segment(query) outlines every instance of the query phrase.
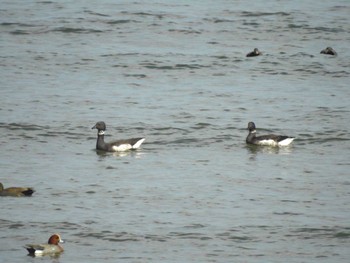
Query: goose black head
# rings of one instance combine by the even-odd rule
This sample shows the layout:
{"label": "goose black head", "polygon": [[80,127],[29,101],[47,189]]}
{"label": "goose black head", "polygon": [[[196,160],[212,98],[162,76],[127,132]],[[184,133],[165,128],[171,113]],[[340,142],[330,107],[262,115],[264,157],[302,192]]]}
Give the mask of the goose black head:
{"label": "goose black head", "polygon": [[106,126],[104,122],[102,121],[100,121],[96,123],[92,128],[93,129],[97,129],[98,131],[102,130],[104,131],[106,130]]}

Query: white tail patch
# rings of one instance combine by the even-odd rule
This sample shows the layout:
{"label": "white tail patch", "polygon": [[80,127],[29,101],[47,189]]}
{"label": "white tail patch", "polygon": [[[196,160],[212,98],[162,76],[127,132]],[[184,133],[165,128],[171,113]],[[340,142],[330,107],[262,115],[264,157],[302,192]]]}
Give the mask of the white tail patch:
{"label": "white tail patch", "polygon": [[140,147],[141,145],[145,140],[145,138],[143,138],[141,139],[135,143],[132,147],[134,149],[136,149]]}
{"label": "white tail patch", "polygon": [[292,143],[292,141],[296,138],[287,138],[279,142],[278,143],[279,146],[287,146]]}

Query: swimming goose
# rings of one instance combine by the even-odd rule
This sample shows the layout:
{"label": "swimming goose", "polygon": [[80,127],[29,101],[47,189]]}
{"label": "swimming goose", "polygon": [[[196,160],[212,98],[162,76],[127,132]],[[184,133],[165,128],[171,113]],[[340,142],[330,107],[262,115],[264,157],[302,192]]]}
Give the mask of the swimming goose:
{"label": "swimming goose", "polygon": [[95,124],[92,128],[93,129],[97,129],[98,131],[98,135],[96,145],[96,149],[99,150],[110,152],[121,152],[129,150],[133,150],[139,148],[141,145],[145,140],[146,139],[141,137],[139,138],[134,138],[122,140],[118,140],[113,142],[107,143],[104,140],[104,136],[106,128],[105,122],[101,121]]}
{"label": "swimming goose", "polygon": [[254,50],[246,55],[246,57],[252,57],[261,55],[261,52],[256,48],[254,48]]}
{"label": "swimming goose", "polygon": [[290,144],[295,138],[294,137],[278,135],[274,135],[272,134],[268,135],[256,136],[256,127],[254,123],[255,122],[250,122],[249,121],[248,126],[249,133],[246,139],[246,143],[249,144],[259,145],[280,146],[286,146]]}
{"label": "swimming goose", "polygon": [[333,55],[337,55],[336,51],[332,48],[331,47],[327,47],[327,48],[321,51],[320,54]]}

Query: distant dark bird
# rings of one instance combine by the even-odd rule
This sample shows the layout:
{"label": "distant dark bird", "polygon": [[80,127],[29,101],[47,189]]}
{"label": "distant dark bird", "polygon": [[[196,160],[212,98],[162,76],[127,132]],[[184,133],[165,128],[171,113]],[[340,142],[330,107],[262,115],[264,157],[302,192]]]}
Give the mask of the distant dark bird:
{"label": "distant dark bird", "polygon": [[246,57],[252,57],[261,55],[261,52],[256,48],[254,48],[254,50],[246,55]]}
{"label": "distant dark bird", "polygon": [[0,183],[0,196],[11,196],[16,197],[27,196],[31,196],[35,191],[34,189],[27,187],[11,187],[4,189],[3,185],[4,184]]}
{"label": "distant dark bird", "polygon": [[272,134],[268,135],[256,136],[256,128],[254,122],[250,122],[249,121],[248,126],[249,133],[246,139],[246,143],[249,144],[259,145],[276,146],[287,146],[296,138],[288,136],[274,135]]}
{"label": "distant dark bird", "polygon": [[332,48],[330,47],[328,47],[326,48],[319,53],[321,54],[332,55],[336,56],[334,55],[337,55],[336,51]]}
{"label": "distant dark bird", "polygon": [[93,129],[97,129],[98,131],[98,135],[97,139],[96,148],[98,150],[110,152],[121,152],[129,150],[133,150],[139,148],[141,145],[145,140],[146,139],[141,137],[137,138],[134,138],[122,140],[118,140],[113,142],[108,143],[104,142],[104,135],[106,128],[106,124],[102,121],[95,123],[95,125],[91,128]]}

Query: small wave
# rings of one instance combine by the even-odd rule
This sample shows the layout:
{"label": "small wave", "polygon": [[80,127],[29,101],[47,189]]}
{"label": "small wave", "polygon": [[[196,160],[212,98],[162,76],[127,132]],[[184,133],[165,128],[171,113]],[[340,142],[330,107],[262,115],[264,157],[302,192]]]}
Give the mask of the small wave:
{"label": "small wave", "polygon": [[100,56],[103,57],[112,57],[127,56],[136,56],[140,54],[138,53],[118,53],[114,54],[114,53],[112,54],[104,54]]}
{"label": "small wave", "polygon": [[193,138],[181,138],[183,139],[178,139],[168,143],[173,144],[185,144],[189,146],[192,143],[196,143],[200,141],[199,139]]}
{"label": "small wave", "polygon": [[202,224],[196,223],[186,226],[183,227],[185,228],[189,228],[194,229],[205,228],[206,226]]}
{"label": "small wave", "polygon": [[98,16],[105,17],[109,17],[109,15],[95,12],[87,10],[83,11],[88,14]]}
{"label": "small wave", "polygon": [[233,23],[236,21],[229,19],[215,19],[214,18],[213,23]]}
{"label": "small wave", "polygon": [[81,232],[74,235],[77,236],[87,238],[94,238],[112,242],[122,242],[135,241],[139,241],[143,239],[143,237],[131,233],[125,232],[120,232],[114,233],[110,231],[104,231],[100,232],[95,232],[81,233]]}
{"label": "small wave", "polygon": [[350,138],[345,138],[333,137],[329,137],[331,138],[327,138],[319,139],[309,140],[310,144],[315,144],[315,143],[319,144],[331,142],[337,142],[350,141]]}
{"label": "small wave", "polygon": [[43,229],[48,228],[57,228],[58,224],[62,230],[75,230],[79,229],[80,225],[73,223],[65,221],[61,222],[52,222],[48,223],[44,222],[24,222],[18,221],[0,220],[0,227],[5,227],[11,229],[16,229],[32,227],[35,228],[39,227],[43,227]]}
{"label": "small wave", "polygon": [[105,31],[94,29],[77,28],[67,27],[59,27],[51,31],[54,32],[71,33],[101,33]]}
{"label": "small wave", "polygon": [[123,19],[121,20],[114,20],[106,22],[106,23],[111,25],[120,24],[132,23],[136,23],[139,21],[127,19]]}
{"label": "small wave", "polygon": [[13,26],[28,27],[35,27],[35,25],[20,23],[6,22],[2,22],[4,23],[0,23],[0,26]]}
{"label": "small wave", "polygon": [[125,77],[130,77],[142,79],[140,78],[145,78],[148,76],[144,74],[124,74]]}
{"label": "small wave", "polygon": [[218,239],[225,240],[236,240],[240,242],[244,242],[251,241],[253,239],[252,237],[239,235],[236,231],[232,230],[233,231],[222,232],[224,233],[219,233],[216,235]]}
{"label": "small wave", "polygon": [[269,16],[290,16],[290,14],[285,12],[253,12],[243,11],[241,15],[242,16],[252,17]]}
{"label": "small wave", "polygon": [[170,29],[167,31],[172,32],[178,33],[189,34],[200,34],[203,32],[196,30],[188,30],[184,29],[180,30],[176,29]]}
{"label": "small wave", "polygon": [[55,2],[51,1],[40,1],[36,3],[40,4],[52,4]]}
{"label": "small wave", "polygon": [[288,24],[287,27],[291,29],[296,29],[305,28],[309,26],[305,24]]}
{"label": "small wave", "polygon": [[190,128],[195,129],[197,130],[198,129],[203,129],[209,127],[207,126],[212,126],[212,124],[208,123],[198,123],[194,126]]}
{"label": "small wave", "polygon": [[296,235],[301,237],[305,239],[318,238],[350,238],[350,228],[345,227],[345,228],[338,227],[330,228],[309,228],[305,227],[307,228],[302,228],[294,230],[291,235]]}
{"label": "small wave", "polygon": [[320,27],[309,27],[305,29],[310,30],[311,30],[323,32],[342,33],[347,33],[347,31],[341,28],[336,28]]}
{"label": "small wave", "polygon": [[42,126],[31,124],[12,123],[7,124],[3,123],[0,123],[0,128],[3,128],[11,130],[25,130],[30,131],[41,130],[45,130],[49,128],[49,126]]}
{"label": "small wave", "polygon": [[213,239],[201,233],[191,232],[170,232],[168,236],[177,238],[182,239],[198,239],[202,240]]}
{"label": "small wave", "polygon": [[143,66],[146,68],[150,69],[165,70],[175,70],[192,69],[198,69],[206,67],[208,67],[209,66],[205,66],[197,64],[183,64],[167,65],[163,65],[163,66],[155,64],[156,63],[143,63]]}
{"label": "small wave", "polygon": [[132,15],[141,16],[148,16],[155,17],[159,19],[162,19],[164,16],[164,14],[158,14],[143,12],[136,12],[131,14],[134,14]]}
{"label": "small wave", "polygon": [[30,34],[30,32],[22,30],[13,30],[15,31],[11,31],[10,34],[17,35],[25,35]]}
{"label": "small wave", "polygon": [[350,238],[350,231],[346,232],[339,232],[334,234],[334,237],[337,238]]}

